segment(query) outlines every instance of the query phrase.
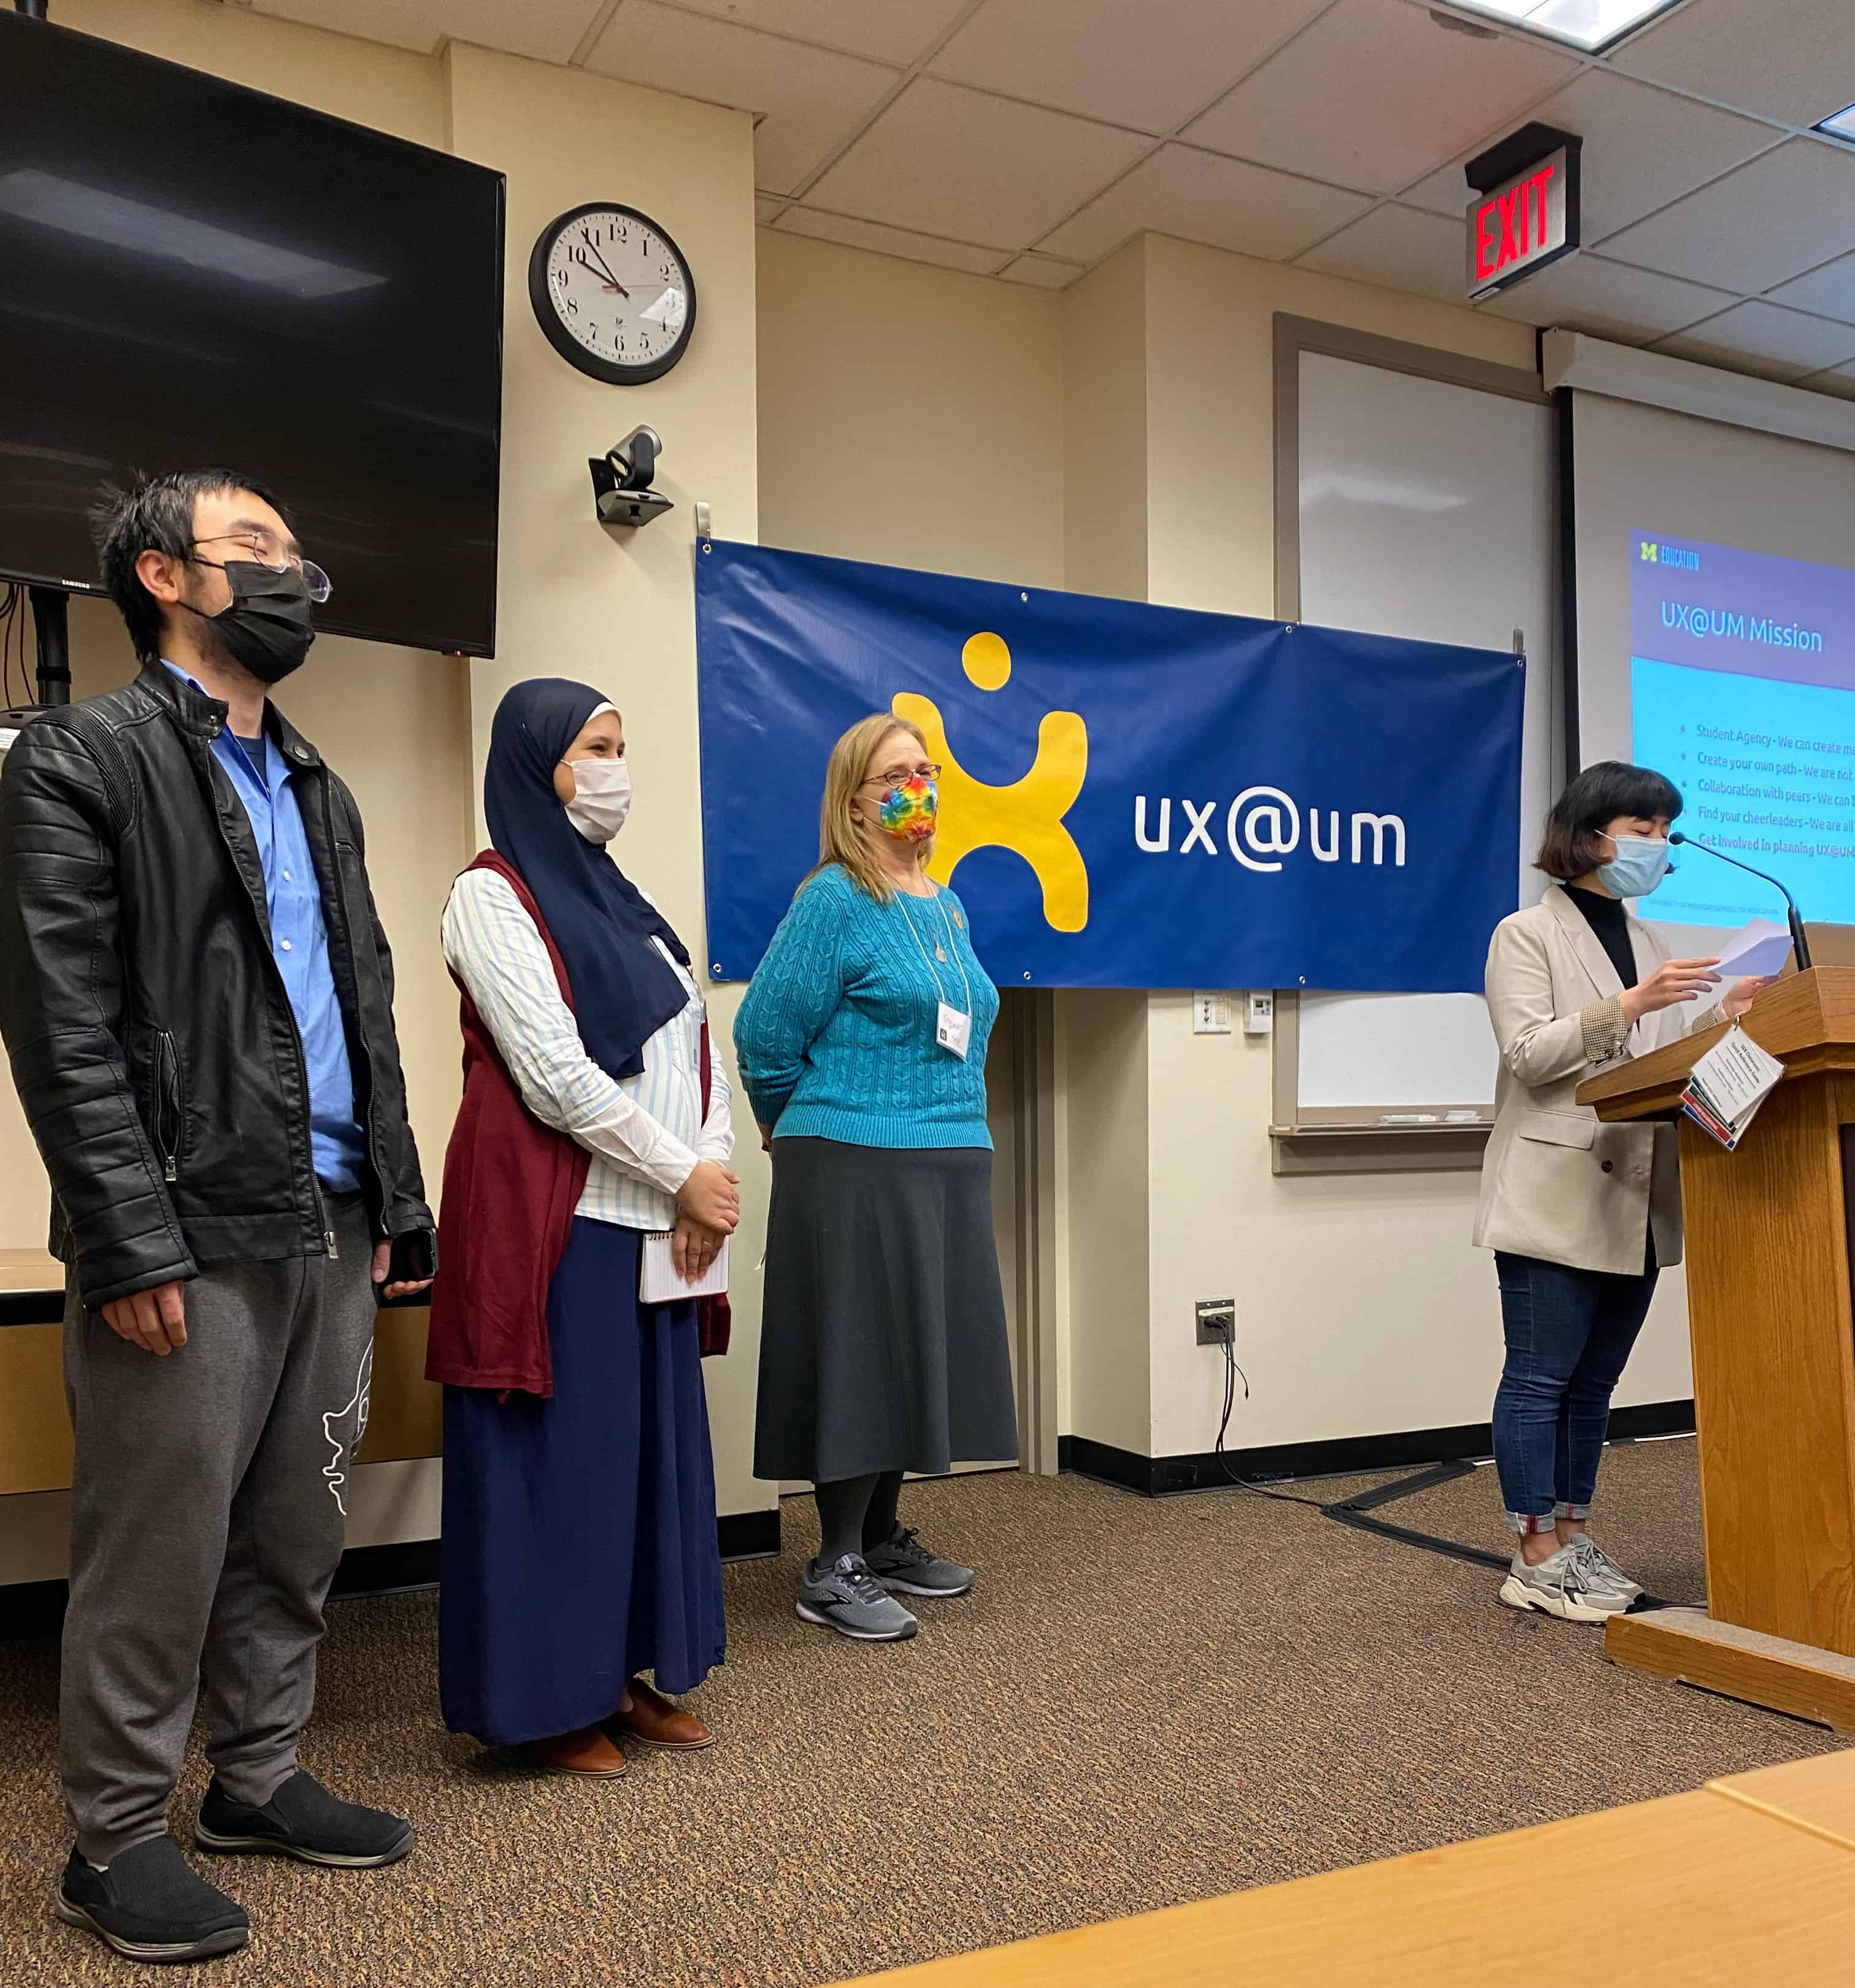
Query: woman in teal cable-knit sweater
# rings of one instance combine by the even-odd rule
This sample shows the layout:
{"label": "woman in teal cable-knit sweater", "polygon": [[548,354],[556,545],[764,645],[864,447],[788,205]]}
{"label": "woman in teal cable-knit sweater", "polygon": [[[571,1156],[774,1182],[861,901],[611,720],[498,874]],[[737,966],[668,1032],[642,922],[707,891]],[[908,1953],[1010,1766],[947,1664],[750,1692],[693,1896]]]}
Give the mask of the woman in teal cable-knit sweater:
{"label": "woman in teal cable-knit sweater", "polygon": [[734,1028],[740,1073],[774,1157],[754,1467],[761,1478],[813,1481],[822,1526],[821,1552],[801,1575],[799,1616],[863,1641],[913,1636],[917,1621],[894,1595],[958,1596],[972,1586],[973,1570],[937,1558],[897,1519],[904,1472],[944,1474],[955,1461],[1007,1461],[1016,1455],[1016,1428],[1003,1302],[992,1228],[984,1061],[998,996],[973,952],[959,898],[929,879],[939,777],[917,729],[882,714],[855,725],[835,746],[826,773],[818,868],[800,888],[748,989]]}

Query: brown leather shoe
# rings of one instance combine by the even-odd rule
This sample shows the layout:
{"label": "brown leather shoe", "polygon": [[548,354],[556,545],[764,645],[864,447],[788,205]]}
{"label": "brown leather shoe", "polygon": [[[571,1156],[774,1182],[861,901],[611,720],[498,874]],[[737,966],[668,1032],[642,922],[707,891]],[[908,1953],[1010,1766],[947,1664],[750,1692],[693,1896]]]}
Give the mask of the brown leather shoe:
{"label": "brown leather shoe", "polygon": [[700,1719],[635,1677],[630,1683],[630,1709],[616,1712],[607,1723],[607,1730],[617,1729],[642,1743],[668,1750],[698,1750],[714,1744],[712,1732]]}
{"label": "brown leather shoe", "polygon": [[625,1772],[625,1757],[599,1726],[592,1726],[553,1738],[529,1743],[526,1750],[535,1763],[549,1772],[593,1777],[613,1778]]}

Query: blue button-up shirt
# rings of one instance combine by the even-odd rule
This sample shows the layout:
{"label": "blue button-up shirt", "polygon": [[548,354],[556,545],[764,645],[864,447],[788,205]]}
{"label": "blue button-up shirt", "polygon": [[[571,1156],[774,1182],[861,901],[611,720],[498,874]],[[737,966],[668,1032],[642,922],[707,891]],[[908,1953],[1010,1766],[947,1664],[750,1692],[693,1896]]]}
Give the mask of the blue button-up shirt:
{"label": "blue button-up shirt", "polygon": [[[287,992],[301,1040],[309,1090],[313,1159],[317,1176],[334,1192],[352,1193],[361,1186],[364,1138],[355,1112],[353,1084],[343,1025],[332,974],[321,898],[290,769],[273,739],[264,735],[262,769],[228,729],[221,729],[210,747],[245,807],[260,855],[265,880],[272,952]],[[186,673],[169,663],[170,671],[203,695],[208,695]]]}

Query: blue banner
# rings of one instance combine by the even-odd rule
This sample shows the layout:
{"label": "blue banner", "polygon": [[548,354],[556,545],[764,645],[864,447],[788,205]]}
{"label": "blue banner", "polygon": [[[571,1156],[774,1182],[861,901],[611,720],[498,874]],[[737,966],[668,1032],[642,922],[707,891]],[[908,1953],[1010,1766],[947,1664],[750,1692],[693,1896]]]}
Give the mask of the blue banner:
{"label": "blue banner", "polygon": [[890,711],[920,725],[944,771],[934,875],[961,893],[980,958],[1000,986],[1480,991],[1491,929],[1515,907],[1523,670],[1514,655],[952,578],[715,541],[696,554],[701,768],[710,971],[718,980],[750,976],[816,853],[823,775],[834,740],[872,711]]}

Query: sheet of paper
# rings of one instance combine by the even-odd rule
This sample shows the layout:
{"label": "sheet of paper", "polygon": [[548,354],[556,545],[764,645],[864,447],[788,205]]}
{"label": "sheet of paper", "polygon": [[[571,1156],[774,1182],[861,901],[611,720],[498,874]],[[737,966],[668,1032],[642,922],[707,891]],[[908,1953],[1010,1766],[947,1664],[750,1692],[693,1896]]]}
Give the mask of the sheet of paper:
{"label": "sheet of paper", "polygon": [[1776,976],[1790,956],[1792,942],[1788,929],[1762,918],[1755,918],[1728,940],[1715,971],[1722,979]]}
{"label": "sheet of paper", "polygon": [[1782,1077],[1782,1066],[1735,1025],[1722,1039],[1694,1064],[1691,1076],[1709,1104],[1728,1125],[1735,1127],[1745,1120]]}
{"label": "sheet of paper", "polygon": [[647,1305],[672,1303],[725,1293],[728,1289],[728,1244],[726,1239],[706,1276],[693,1284],[677,1275],[673,1261],[671,1233],[646,1233],[640,1259],[639,1300]]}

